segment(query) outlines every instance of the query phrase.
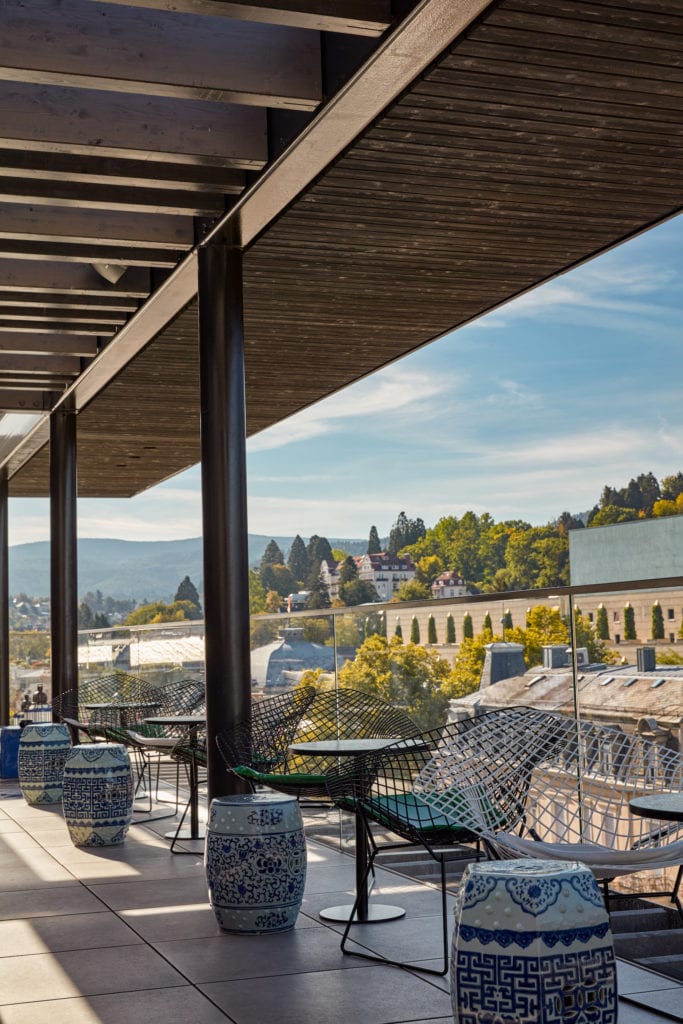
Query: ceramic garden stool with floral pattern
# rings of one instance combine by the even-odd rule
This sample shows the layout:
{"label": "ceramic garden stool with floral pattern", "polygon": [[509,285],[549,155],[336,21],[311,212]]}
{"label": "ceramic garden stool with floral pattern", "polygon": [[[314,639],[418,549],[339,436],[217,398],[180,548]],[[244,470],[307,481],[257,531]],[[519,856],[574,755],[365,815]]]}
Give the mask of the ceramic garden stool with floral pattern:
{"label": "ceramic garden stool with floral pattern", "polygon": [[43,723],[45,724],[28,724],[23,729],[20,738],[18,756],[18,772],[20,788],[27,803],[39,805],[59,803],[62,798],[62,783],[64,766],[71,744],[68,727],[64,724]]}
{"label": "ceramic garden stool with floral pattern", "polygon": [[123,842],[131,822],[134,792],[132,767],[127,750],[122,744],[101,742],[76,745],[70,750],[64,769],[63,792],[63,810],[72,843],[81,847],[99,847],[115,845]]}
{"label": "ceramic garden stool with floral pattern", "polygon": [[617,1024],[616,968],[609,920],[599,887],[591,871],[579,862],[521,859],[496,862],[479,862],[466,868],[456,900],[451,966],[451,997],[455,1024],[569,1024]]}
{"label": "ceramic garden stool with floral pattern", "polygon": [[294,927],[302,903],[306,872],[306,851],[300,807],[295,797],[272,792],[228,796],[212,800],[206,836],[205,861],[210,902],[220,928],[228,932],[257,933],[285,931]]}

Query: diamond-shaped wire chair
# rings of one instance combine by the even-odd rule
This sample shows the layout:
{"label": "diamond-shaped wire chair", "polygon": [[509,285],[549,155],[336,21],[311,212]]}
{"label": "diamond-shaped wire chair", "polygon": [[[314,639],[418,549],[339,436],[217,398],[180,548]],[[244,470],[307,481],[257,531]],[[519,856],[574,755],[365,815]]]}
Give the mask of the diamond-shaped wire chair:
{"label": "diamond-shaped wire chair", "polygon": [[[561,714],[528,709],[524,721],[498,738],[483,758],[481,738],[486,728],[485,717],[477,720],[451,751],[429,761],[415,781],[415,793],[435,811],[452,821],[461,823],[482,839],[492,858],[535,857],[545,859],[577,859],[588,865],[603,886],[607,902],[609,881],[623,874],[679,868],[673,887],[657,892],[637,892],[642,896],[669,894],[683,916],[679,892],[683,859],[683,823],[656,821],[629,813],[629,801],[635,797],[661,792],[680,792],[683,788],[683,759],[680,752],[637,733],[629,734],[617,727],[577,721]],[[528,798],[518,812],[501,820],[497,809],[498,793],[516,784],[519,765],[525,761],[531,771]]]}
{"label": "diamond-shaped wire chair", "polygon": [[[492,756],[502,737],[517,730],[526,717],[527,709],[514,708],[490,712],[477,721],[476,740],[470,738],[475,730],[474,720],[468,719],[423,732],[375,751],[339,761],[327,774],[327,791],[337,807],[362,815],[370,841],[370,855],[361,893],[366,884],[378,853],[405,844],[422,846],[440,867],[443,960],[439,969],[396,960],[346,945],[356,919],[361,895],[357,895],[352,914],[342,936],[341,947],[346,954],[442,976],[448,970],[447,859],[454,846],[473,844],[472,856],[479,856],[479,836],[459,815],[459,794],[456,786],[452,791],[448,815],[426,802],[416,790],[415,783],[426,765],[446,761],[453,750],[469,745],[476,749],[478,758],[485,762]],[[491,784],[486,804],[492,817],[500,827],[523,818],[530,777],[530,754],[516,759],[513,772],[504,785]],[[379,844],[374,833],[379,828],[385,835]],[[404,841],[396,844],[395,836]]]}

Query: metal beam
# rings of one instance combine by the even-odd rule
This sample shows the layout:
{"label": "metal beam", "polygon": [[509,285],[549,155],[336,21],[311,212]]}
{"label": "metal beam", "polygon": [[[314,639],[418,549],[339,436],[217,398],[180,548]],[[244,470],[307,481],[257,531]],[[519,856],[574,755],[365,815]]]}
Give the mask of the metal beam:
{"label": "metal beam", "polygon": [[159,215],[147,215],[105,212],[101,210],[69,209],[60,206],[52,207],[42,205],[38,219],[34,206],[26,204],[5,204],[0,202],[0,239],[18,239],[47,242],[51,241],[92,242],[102,245],[152,246],[156,248],[178,249],[192,247],[194,240],[192,219]]}
{"label": "metal beam", "polygon": [[247,552],[246,469],[246,415],[242,277],[242,254],[236,247],[208,246],[199,251],[199,333],[201,412],[202,496],[204,568],[205,660],[209,800],[233,790],[216,748],[216,735],[249,713],[251,695],[249,634],[249,576]]}
{"label": "metal beam", "polygon": [[15,391],[10,389],[0,388],[0,412],[28,412],[37,413],[50,409],[51,403],[40,390],[26,391]]}
{"label": "metal beam", "polygon": [[8,564],[9,560],[8,549],[8,509],[9,499],[8,480],[6,474],[1,474],[0,479],[0,726],[5,726],[9,724],[10,707],[10,670],[9,647],[9,585]]}
{"label": "metal beam", "polygon": [[64,336],[60,334],[21,334],[14,336],[8,334],[0,333],[0,353],[26,353],[58,355],[68,355],[89,358],[93,357],[97,354],[98,348],[97,341],[85,336]]}
{"label": "metal beam", "polygon": [[141,158],[147,153],[153,159],[175,163],[205,163],[217,166],[260,169],[267,161],[266,110],[253,107],[200,101],[130,95],[124,98],[99,91],[22,83],[0,82],[0,147],[14,149],[18,147],[75,154]]}
{"label": "metal beam", "polygon": [[77,632],[77,534],[76,415],[74,411],[63,407],[50,414],[50,526],[51,548],[51,646],[52,692],[53,699],[78,685]]}
{"label": "metal beam", "polygon": [[146,299],[151,291],[150,270],[139,268],[130,268],[116,284],[105,281],[91,265],[73,265],[46,261],[39,264],[26,261],[0,258],[0,293],[52,293],[106,298],[115,297]]}
{"label": "metal beam", "polygon": [[0,73],[1,80],[183,99],[209,100],[215,103],[238,103],[312,111],[322,100],[319,34],[299,29],[166,11],[119,8],[72,0],[66,6],[59,0],[4,0]]}
{"label": "metal beam", "polygon": [[311,30],[371,36],[376,37],[382,35],[391,24],[390,0],[107,0],[118,5],[238,19],[303,28]]}

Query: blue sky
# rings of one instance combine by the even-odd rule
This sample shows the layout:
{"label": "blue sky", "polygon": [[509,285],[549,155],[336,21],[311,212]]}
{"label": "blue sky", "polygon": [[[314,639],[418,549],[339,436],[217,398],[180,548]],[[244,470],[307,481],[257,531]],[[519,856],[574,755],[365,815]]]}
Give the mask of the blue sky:
{"label": "blue sky", "polygon": [[[269,535],[319,534],[331,537],[366,537],[372,524],[385,536],[401,510],[432,525],[443,515],[489,511],[495,519],[520,518],[542,525],[563,511],[581,512],[594,505],[605,482],[618,487],[640,472],[652,471],[658,478],[683,469],[683,407],[680,384],[683,368],[683,217],[679,217],[522,297],[477,322],[447,336],[306,411],[250,439],[248,459],[249,531]],[[146,540],[177,539],[201,534],[200,475],[196,467],[131,500],[79,500],[79,536]],[[10,501],[10,544],[49,538],[48,502],[36,498]]]}

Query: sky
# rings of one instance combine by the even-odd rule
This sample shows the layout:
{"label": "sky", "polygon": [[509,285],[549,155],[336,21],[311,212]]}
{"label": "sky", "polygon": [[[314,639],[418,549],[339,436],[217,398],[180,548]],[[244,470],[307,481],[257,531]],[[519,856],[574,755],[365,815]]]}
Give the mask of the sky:
{"label": "sky", "polygon": [[[248,511],[250,532],[269,536],[322,535],[332,538],[366,538],[372,525],[385,537],[401,511],[432,526],[443,516],[488,511],[495,520],[520,519],[542,526],[564,511],[585,512],[598,501],[603,485],[624,486],[631,477],[650,470],[659,478],[683,470],[683,284],[683,215],[538,288],[472,324],[450,334],[305,411],[251,438],[248,443]],[[78,509],[78,536],[149,540],[179,539],[201,535],[200,470],[197,466],[132,499],[80,499]],[[9,513],[9,545],[49,539],[49,512],[47,499],[11,499]]]}

